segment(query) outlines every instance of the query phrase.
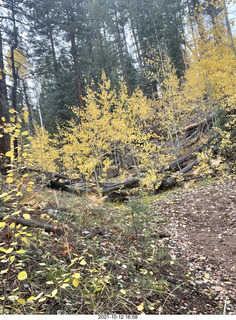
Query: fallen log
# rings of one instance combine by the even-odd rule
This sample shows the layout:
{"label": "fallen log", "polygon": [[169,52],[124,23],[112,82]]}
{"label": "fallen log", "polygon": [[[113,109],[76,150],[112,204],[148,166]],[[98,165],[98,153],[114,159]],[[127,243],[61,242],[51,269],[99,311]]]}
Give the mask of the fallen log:
{"label": "fallen log", "polygon": [[181,131],[185,131],[184,132],[190,131],[203,125],[205,125],[208,121],[209,123],[210,118],[208,119],[204,118],[206,119],[204,119],[195,123],[189,125],[181,129]]}
{"label": "fallen log", "polygon": [[97,193],[97,190],[93,188],[89,188],[80,186],[78,185],[80,184],[68,185],[67,182],[64,183],[52,180],[49,180],[46,184],[46,186],[57,190],[70,192],[76,194],[86,193],[86,192],[90,193],[94,192]]}
{"label": "fallen log", "polygon": [[110,183],[104,183],[101,191],[103,195],[112,191],[124,188],[124,187],[128,188],[132,188],[139,187],[140,185],[139,180],[140,182],[140,178],[144,176],[144,174],[139,174],[141,175],[131,178],[130,178],[122,182]]}
{"label": "fallen log", "polygon": [[[8,215],[10,216],[6,219],[8,219],[17,223],[18,224],[20,224],[26,226],[38,228],[45,230],[47,232],[52,232],[58,235],[59,235],[63,234],[63,230],[60,227],[49,224],[42,222],[37,221],[32,219],[27,219],[20,217]],[[0,218],[2,218],[6,217],[6,214],[0,214]]]}

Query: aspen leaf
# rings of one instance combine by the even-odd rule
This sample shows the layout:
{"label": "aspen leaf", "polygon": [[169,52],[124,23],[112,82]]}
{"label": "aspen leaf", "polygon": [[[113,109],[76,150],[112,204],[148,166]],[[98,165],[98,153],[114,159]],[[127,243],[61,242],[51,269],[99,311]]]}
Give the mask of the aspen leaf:
{"label": "aspen leaf", "polygon": [[24,237],[22,237],[21,240],[26,244],[28,244],[28,238]]}
{"label": "aspen leaf", "polygon": [[137,307],[138,311],[141,311],[139,312],[143,311],[144,307],[144,304],[142,303],[138,306]]}
{"label": "aspen leaf", "polygon": [[86,259],[82,259],[80,262],[80,265],[86,265],[88,263],[84,260]]}
{"label": "aspen leaf", "polygon": [[24,136],[28,135],[28,131],[23,131],[25,132],[22,132],[23,137]]}
{"label": "aspen leaf", "polygon": [[24,254],[26,251],[23,249],[21,249],[15,252],[18,254]]}
{"label": "aspen leaf", "polygon": [[77,278],[75,279],[74,279],[72,283],[75,288],[77,288],[79,284],[79,280]]}
{"label": "aspen leaf", "polygon": [[18,298],[17,301],[19,303],[22,305],[25,305],[26,302],[25,299]]}
{"label": "aspen leaf", "polygon": [[27,187],[27,192],[31,193],[32,191],[33,193],[33,189],[31,187]]}
{"label": "aspen leaf", "polygon": [[126,290],[122,289],[121,288],[120,292],[125,295],[126,295]]}
{"label": "aspen leaf", "polygon": [[6,180],[6,183],[11,183],[15,180],[11,177],[8,177]]}
{"label": "aspen leaf", "polygon": [[9,152],[6,152],[5,156],[8,157],[13,157],[13,152],[11,151],[7,151]]}
{"label": "aspen leaf", "polygon": [[8,193],[4,193],[0,195],[0,198],[5,197],[7,194],[8,196]]}
{"label": "aspen leaf", "polygon": [[12,253],[13,249],[14,248],[10,248],[6,250],[5,253],[7,254]]}
{"label": "aspen leaf", "polygon": [[70,285],[66,283],[63,283],[60,287],[64,289],[68,287],[70,287]]}
{"label": "aspen leaf", "polygon": [[16,224],[14,222],[12,223],[11,223],[9,227],[11,228],[9,229],[13,229],[11,230],[15,229]]}
{"label": "aspen leaf", "polygon": [[4,274],[8,272],[8,267],[7,269],[0,271],[0,274]]}
{"label": "aspen leaf", "polygon": [[28,177],[28,173],[27,173],[23,175],[23,179],[24,178]]}
{"label": "aspen leaf", "polygon": [[45,293],[42,292],[38,294],[35,298],[36,300],[40,298],[41,298],[41,296]]}
{"label": "aspen leaf", "polygon": [[81,278],[80,277],[80,274],[78,273],[76,273],[71,276],[77,279]]}
{"label": "aspen leaf", "polygon": [[6,121],[5,117],[1,117],[1,119],[4,123]]}
{"label": "aspen leaf", "polygon": [[9,111],[9,113],[14,114],[16,112],[12,107]]}
{"label": "aspen leaf", "polygon": [[44,296],[43,298],[41,298],[37,301],[41,302],[44,302],[46,299]]}
{"label": "aspen leaf", "polygon": [[0,222],[0,228],[1,228],[5,227],[6,223],[4,222]]}
{"label": "aspen leaf", "polygon": [[204,278],[208,280],[209,278],[210,280],[210,275],[209,274],[205,274]]}
{"label": "aspen leaf", "polygon": [[36,299],[34,296],[32,296],[28,298],[27,301],[30,302]]}
{"label": "aspen leaf", "polygon": [[23,214],[23,216],[25,219],[29,219],[30,221],[31,217],[29,214]]}
{"label": "aspen leaf", "polygon": [[11,256],[10,259],[10,263],[13,263],[15,259],[15,256]]}
{"label": "aspen leaf", "polygon": [[21,128],[21,126],[18,122],[16,125],[17,128]]}
{"label": "aspen leaf", "polygon": [[4,200],[4,202],[7,202],[11,197],[9,194]]}
{"label": "aspen leaf", "polygon": [[10,215],[14,216],[17,215],[22,212],[20,211],[22,210],[18,210],[16,211]]}
{"label": "aspen leaf", "polygon": [[51,294],[51,297],[55,297],[58,291],[57,289],[54,289]]}
{"label": "aspen leaf", "polygon": [[24,271],[23,271],[19,273],[18,276],[18,280],[22,281],[23,280],[27,279],[27,273]]}

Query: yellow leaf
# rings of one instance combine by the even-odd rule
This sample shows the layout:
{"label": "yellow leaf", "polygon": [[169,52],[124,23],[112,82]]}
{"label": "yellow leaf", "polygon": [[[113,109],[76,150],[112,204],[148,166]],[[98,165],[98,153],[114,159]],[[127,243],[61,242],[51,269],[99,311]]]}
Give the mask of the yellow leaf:
{"label": "yellow leaf", "polygon": [[15,223],[14,222],[10,224],[10,229],[13,229],[11,230],[15,229]]}
{"label": "yellow leaf", "polygon": [[37,299],[41,298],[41,297],[44,293],[42,291],[41,293],[37,295],[35,299],[37,300]]}
{"label": "yellow leaf", "polygon": [[13,157],[13,151],[10,151],[6,152],[5,156],[8,157]]}
{"label": "yellow leaf", "polygon": [[0,274],[4,274],[8,272],[8,267],[7,269],[0,271]]}
{"label": "yellow leaf", "polygon": [[4,197],[9,193],[4,193],[0,195],[0,198]]}
{"label": "yellow leaf", "polygon": [[32,191],[33,193],[33,189],[31,187],[27,187],[27,192],[31,193]]}
{"label": "yellow leaf", "polygon": [[27,173],[23,175],[24,178],[28,177],[28,173]]}
{"label": "yellow leaf", "polygon": [[29,214],[23,214],[23,216],[25,219],[29,219],[30,221],[31,217]]}
{"label": "yellow leaf", "polygon": [[24,237],[22,237],[21,240],[26,244],[28,244],[28,238]]}
{"label": "yellow leaf", "polygon": [[64,289],[65,288],[70,287],[70,285],[66,283],[65,283],[60,286],[60,287]]}
{"label": "yellow leaf", "polygon": [[76,273],[71,276],[77,279],[81,278],[80,277],[80,274],[78,273]]}
{"label": "yellow leaf", "polygon": [[17,215],[22,212],[20,211],[22,210],[17,210],[19,211],[16,211],[10,215],[14,216]]}
{"label": "yellow leaf", "polygon": [[126,290],[122,289],[121,288],[120,292],[125,295],[126,295]]}
{"label": "yellow leaf", "polygon": [[88,263],[84,260],[86,259],[82,259],[80,262],[80,265],[86,265]]}
{"label": "yellow leaf", "polygon": [[79,284],[79,280],[77,278],[75,279],[74,279],[72,283],[75,288],[77,288]]}
{"label": "yellow leaf", "polygon": [[144,304],[142,302],[137,308],[139,312],[140,310],[140,312],[143,311],[144,307]]}
{"label": "yellow leaf", "polygon": [[12,107],[9,111],[9,113],[14,114],[16,112]]}
{"label": "yellow leaf", "polygon": [[55,297],[58,291],[57,289],[54,289],[51,294],[51,297]]}
{"label": "yellow leaf", "polygon": [[25,132],[22,132],[23,137],[24,136],[28,135],[28,131],[23,131]]}
{"label": "yellow leaf", "polygon": [[15,180],[13,178],[9,177],[6,179],[6,183],[11,183]]}
{"label": "yellow leaf", "polygon": [[10,248],[6,250],[5,253],[8,254],[12,252],[13,250],[13,248]]}
{"label": "yellow leaf", "polygon": [[18,122],[16,125],[17,128],[21,128],[21,126]]}
{"label": "yellow leaf", "polygon": [[19,303],[22,305],[25,305],[26,302],[25,299],[18,298],[17,301]]}
{"label": "yellow leaf", "polygon": [[1,117],[1,119],[4,123],[6,121],[5,117]]}
{"label": "yellow leaf", "polygon": [[204,278],[208,280],[209,278],[210,280],[210,275],[209,274],[205,274]]}
{"label": "yellow leaf", "polygon": [[22,281],[23,280],[27,279],[27,273],[24,271],[23,271],[19,273],[18,276],[18,280]]}
{"label": "yellow leaf", "polygon": [[34,296],[32,296],[27,299],[28,302],[32,301],[36,299]]}
{"label": "yellow leaf", "polygon": [[21,249],[15,252],[18,254],[22,254],[26,252],[24,249]]}
{"label": "yellow leaf", "polygon": [[13,263],[15,259],[15,256],[11,256],[10,259],[10,263]]}
{"label": "yellow leaf", "polygon": [[42,302],[46,300],[46,298],[44,297],[42,298],[41,298],[37,301]]}
{"label": "yellow leaf", "polygon": [[5,227],[6,223],[4,222],[0,222],[0,228],[1,228]]}
{"label": "yellow leaf", "polygon": [[11,197],[9,194],[4,200],[4,202],[7,202]]}

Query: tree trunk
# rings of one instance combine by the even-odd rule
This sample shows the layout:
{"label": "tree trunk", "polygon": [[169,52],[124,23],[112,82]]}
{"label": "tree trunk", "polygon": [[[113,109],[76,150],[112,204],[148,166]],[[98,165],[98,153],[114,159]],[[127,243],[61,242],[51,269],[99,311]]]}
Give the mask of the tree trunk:
{"label": "tree trunk", "polygon": [[2,136],[0,139],[0,172],[5,174],[6,170],[5,163],[9,162],[9,158],[5,157],[6,152],[10,150],[10,139],[9,134],[4,133],[3,130],[2,126],[3,124],[2,117],[4,117],[6,122],[9,122],[9,112],[7,102],[7,94],[6,81],[6,77],[4,71],[3,49],[1,28],[0,31],[0,133]]}
{"label": "tree trunk", "polygon": [[223,0],[224,2],[224,8],[226,23],[227,28],[229,35],[231,39],[231,41],[232,47],[236,58],[236,50],[233,36],[229,20],[228,15],[227,7],[226,2],[227,1]]}
{"label": "tree trunk", "polygon": [[26,83],[24,79],[22,79],[22,81],[24,93],[26,105],[29,115],[28,117],[29,123],[29,130],[31,135],[35,133],[34,123],[33,118],[33,109],[29,102],[29,100],[27,92],[27,87]]}
{"label": "tree trunk", "polygon": [[77,83],[78,92],[78,96],[79,106],[82,107],[84,106],[84,102],[82,96],[83,98],[82,89],[81,78],[79,65],[78,60],[78,55],[75,38],[75,34],[73,30],[72,32],[70,32],[71,50],[71,52],[73,59],[75,71]]}
{"label": "tree trunk", "polygon": [[131,90],[128,79],[128,75],[126,66],[124,57],[122,41],[121,36],[118,19],[117,14],[116,8],[115,10],[115,16],[116,30],[118,42],[118,49],[119,57],[121,65],[122,71],[127,88],[128,94],[130,97],[131,95]]}

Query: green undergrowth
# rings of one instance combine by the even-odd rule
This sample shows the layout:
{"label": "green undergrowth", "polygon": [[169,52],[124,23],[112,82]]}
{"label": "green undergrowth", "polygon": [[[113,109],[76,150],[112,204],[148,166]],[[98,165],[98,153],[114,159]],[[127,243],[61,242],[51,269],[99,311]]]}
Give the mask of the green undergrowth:
{"label": "green undergrowth", "polygon": [[[63,230],[62,235],[52,232],[47,232],[37,228],[24,227],[16,223],[14,227],[10,223],[1,228],[2,236],[0,241],[2,250],[1,265],[1,281],[0,298],[3,303],[0,311],[4,314],[83,314],[120,313],[124,314],[157,313],[161,310],[164,299],[170,289],[170,285],[161,272],[162,268],[169,265],[171,261],[163,242],[159,242],[159,233],[160,222],[157,218],[155,212],[150,210],[149,206],[136,197],[125,204],[111,204],[94,195],[81,197],[37,188],[37,200],[32,206],[32,199],[22,205],[24,209],[31,208],[31,219],[37,220],[57,226]],[[26,231],[29,236],[17,235],[18,228]],[[9,255],[10,251],[14,256],[14,262]],[[5,209],[11,211],[9,202]],[[98,233],[94,232],[97,228]]]}

